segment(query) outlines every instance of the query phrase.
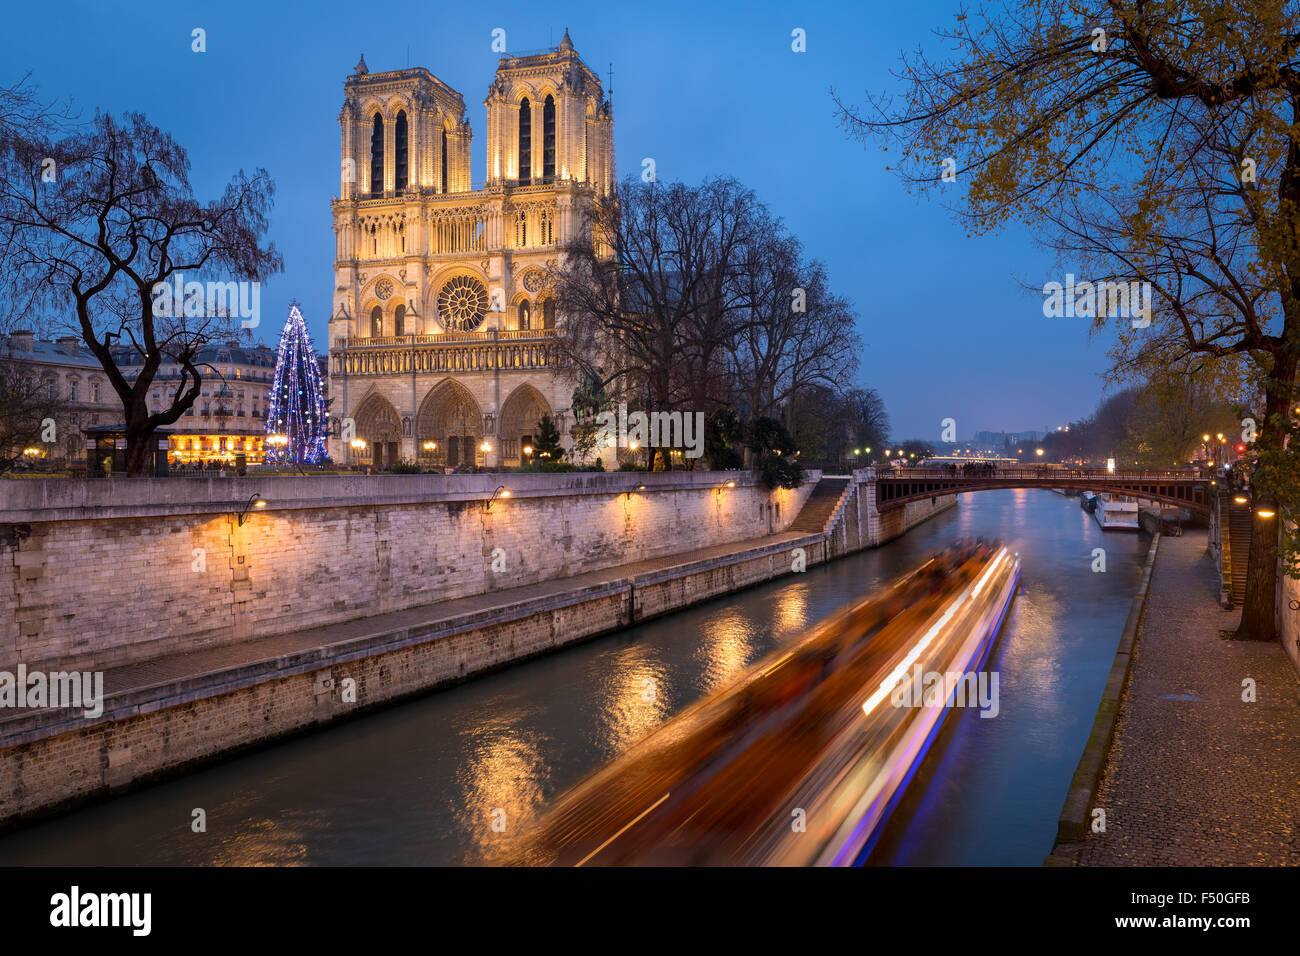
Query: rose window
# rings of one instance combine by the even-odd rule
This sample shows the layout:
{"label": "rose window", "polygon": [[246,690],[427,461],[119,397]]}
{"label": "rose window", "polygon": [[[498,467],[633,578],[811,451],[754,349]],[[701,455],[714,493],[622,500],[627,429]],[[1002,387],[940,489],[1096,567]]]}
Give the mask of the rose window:
{"label": "rose window", "polygon": [[386,278],[381,280],[376,284],[375,291],[376,295],[379,299],[384,300],[388,299],[394,291],[392,282]]}
{"label": "rose window", "polygon": [[458,276],[445,283],[438,295],[439,313],[445,328],[451,331],[469,331],[479,327],[487,311],[488,299],[486,288],[477,280],[468,276]]}

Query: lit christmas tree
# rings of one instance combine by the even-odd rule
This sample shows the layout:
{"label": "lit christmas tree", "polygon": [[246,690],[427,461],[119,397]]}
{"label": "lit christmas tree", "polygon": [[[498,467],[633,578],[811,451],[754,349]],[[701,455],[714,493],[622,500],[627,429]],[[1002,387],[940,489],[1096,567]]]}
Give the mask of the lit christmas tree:
{"label": "lit christmas tree", "polygon": [[267,462],[317,463],[326,456],[327,418],[320,371],[316,355],[300,309],[295,301],[291,306],[278,348],[276,365],[266,420],[268,452],[266,456]]}

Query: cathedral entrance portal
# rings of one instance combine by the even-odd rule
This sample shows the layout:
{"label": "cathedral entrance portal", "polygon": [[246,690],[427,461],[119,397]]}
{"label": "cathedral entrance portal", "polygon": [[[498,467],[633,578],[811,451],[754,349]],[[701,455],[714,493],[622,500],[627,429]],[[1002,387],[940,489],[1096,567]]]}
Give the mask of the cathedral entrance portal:
{"label": "cathedral entrance portal", "polygon": [[503,405],[500,431],[503,463],[510,465],[526,464],[535,459],[534,436],[538,434],[538,423],[543,415],[552,415],[549,405],[539,391],[531,385],[525,383],[514,390]]}
{"label": "cathedral entrance portal", "polygon": [[400,452],[401,420],[395,408],[379,394],[372,394],[361,404],[356,414],[357,436],[365,442],[365,447],[353,452],[355,461],[370,464],[377,468],[390,466],[398,461]]}
{"label": "cathedral entrance portal", "polygon": [[436,450],[431,455],[432,463],[449,467],[475,462],[477,449],[484,436],[483,418],[477,402],[464,385],[452,379],[446,379],[431,390],[422,403],[416,420],[417,448],[430,442],[436,444]]}

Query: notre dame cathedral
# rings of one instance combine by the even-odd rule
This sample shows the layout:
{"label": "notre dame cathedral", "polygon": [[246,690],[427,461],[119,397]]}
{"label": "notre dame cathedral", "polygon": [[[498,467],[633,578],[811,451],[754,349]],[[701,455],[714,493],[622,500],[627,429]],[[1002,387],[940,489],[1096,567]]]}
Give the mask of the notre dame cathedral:
{"label": "notre dame cathedral", "polygon": [[486,98],[486,183],[474,189],[471,176],[471,128],[462,95],[422,67],[371,74],[363,58],[345,84],[341,126],[341,193],[332,205],[336,241],[334,306],[328,329],[331,417],[355,428],[355,441],[345,429],[330,440],[333,460],[382,466],[404,459],[433,465],[516,465],[527,459],[539,418],[548,413],[567,439],[574,379],[558,362],[556,316],[546,274],[595,199],[613,192],[615,181],[612,107],[596,74],[579,58],[567,31],[558,46],[544,53],[501,58]]}

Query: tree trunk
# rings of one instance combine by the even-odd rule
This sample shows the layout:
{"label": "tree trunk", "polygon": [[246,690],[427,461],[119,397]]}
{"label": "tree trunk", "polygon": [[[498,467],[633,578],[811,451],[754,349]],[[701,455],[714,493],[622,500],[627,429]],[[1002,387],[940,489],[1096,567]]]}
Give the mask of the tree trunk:
{"label": "tree trunk", "polygon": [[127,477],[149,477],[153,475],[151,448],[155,429],[146,427],[145,420],[148,416],[148,411],[144,408],[139,409],[129,408],[127,415],[126,437],[127,443]]}
{"label": "tree trunk", "polygon": [[1233,637],[1239,640],[1270,641],[1276,639],[1276,605],[1277,559],[1274,553],[1277,543],[1277,517],[1266,519],[1254,514],[1252,518],[1251,543],[1241,622]]}
{"label": "tree trunk", "polygon": [[[1266,507],[1274,513],[1274,517],[1264,518],[1257,513],[1252,514],[1251,548],[1249,557],[1241,623],[1234,636],[1238,640],[1272,641],[1277,637],[1276,621],[1277,555],[1279,517],[1277,502],[1257,499],[1253,502],[1254,508]],[[1272,452],[1280,449],[1282,437],[1272,423],[1275,416],[1286,416],[1291,410],[1291,392],[1296,370],[1294,360],[1282,359],[1277,362],[1266,383],[1265,420],[1258,436],[1260,449]]]}
{"label": "tree trunk", "polygon": [[127,444],[127,476],[132,477],[149,477],[153,475],[150,435],[137,435],[133,436],[128,433]]}

